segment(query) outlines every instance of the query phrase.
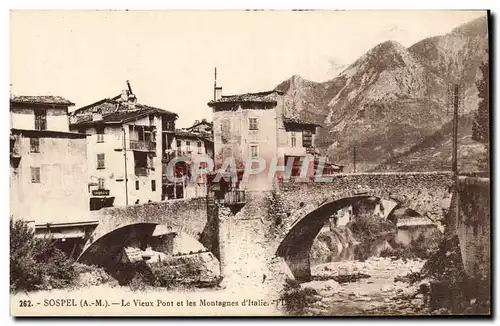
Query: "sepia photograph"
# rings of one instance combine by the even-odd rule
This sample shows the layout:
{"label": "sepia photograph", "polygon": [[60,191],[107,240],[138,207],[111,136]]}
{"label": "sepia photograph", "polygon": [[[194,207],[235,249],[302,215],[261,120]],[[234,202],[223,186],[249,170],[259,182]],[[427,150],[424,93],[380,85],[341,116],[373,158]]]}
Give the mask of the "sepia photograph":
{"label": "sepia photograph", "polygon": [[483,10],[10,10],[9,212],[10,216],[10,313],[12,317],[125,316],[395,317],[454,316],[492,317],[491,253],[490,102],[492,12]]}

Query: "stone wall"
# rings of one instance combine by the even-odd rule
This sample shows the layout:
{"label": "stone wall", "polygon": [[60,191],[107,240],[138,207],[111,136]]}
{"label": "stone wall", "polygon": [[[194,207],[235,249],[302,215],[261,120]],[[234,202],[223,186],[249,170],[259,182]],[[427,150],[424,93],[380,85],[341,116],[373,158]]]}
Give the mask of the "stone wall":
{"label": "stone wall", "polygon": [[92,212],[93,219],[99,221],[99,225],[94,232],[94,239],[120,227],[132,224],[144,222],[152,222],[160,224],[165,224],[172,227],[172,231],[182,231],[198,239],[204,228],[207,221],[207,211],[206,198],[187,199],[175,200],[122,207],[105,208],[97,211]]}
{"label": "stone wall", "polygon": [[471,277],[490,277],[490,271],[491,262],[490,253],[490,239],[491,233],[490,218],[490,182],[489,178],[460,177],[458,183],[458,196],[454,200],[458,200],[459,214],[455,216],[455,224],[460,243],[462,258],[466,272]]}

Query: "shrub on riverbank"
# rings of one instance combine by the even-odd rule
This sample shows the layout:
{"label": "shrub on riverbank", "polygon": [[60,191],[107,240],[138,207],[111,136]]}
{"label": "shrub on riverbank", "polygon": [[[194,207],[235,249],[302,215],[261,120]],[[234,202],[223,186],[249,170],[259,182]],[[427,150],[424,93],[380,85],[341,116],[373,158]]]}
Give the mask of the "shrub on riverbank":
{"label": "shrub on riverbank", "polygon": [[408,245],[406,245],[399,243],[394,244],[391,248],[383,249],[380,254],[381,257],[390,257],[394,259],[401,259],[405,260],[412,259],[428,259],[431,254],[436,248],[433,244],[429,244],[426,238],[422,233],[416,239],[412,239]]}
{"label": "shrub on riverbank", "polygon": [[295,281],[296,280],[287,279],[283,290],[280,296],[280,299],[283,305],[285,312],[291,315],[301,316],[305,314],[306,309],[311,303],[315,302],[314,296],[317,296],[318,294],[315,289],[309,288],[302,288],[299,282]]}
{"label": "shrub on riverbank", "polygon": [[78,278],[76,282],[78,286],[82,287],[99,285],[106,284],[113,286],[118,285],[118,281],[111,276],[106,272],[104,268],[93,265],[88,265],[76,263],[74,265],[75,272],[78,274]]}
{"label": "shrub on riverbank", "polygon": [[74,284],[77,278],[77,274],[73,265],[73,260],[69,259],[65,253],[55,247],[52,239],[43,239],[35,237],[34,230],[30,228],[26,222],[19,220],[14,222],[11,218],[10,223],[10,292],[40,290],[56,288],[63,288]]}
{"label": "shrub on riverbank", "polygon": [[190,288],[213,287],[217,285],[220,280],[216,275],[211,275],[203,266],[189,262],[181,264],[170,264],[163,262],[150,263],[140,262],[128,266],[127,269],[134,272],[126,282],[133,291],[141,291],[149,287],[159,287],[170,288],[177,287]]}
{"label": "shrub on riverbank", "polygon": [[429,296],[429,303],[431,308],[435,310],[444,308],[455,314],[484,314],[490,312],[490,276],[488,275],[480,279],[474,279],[468,278],[464,270],[460,249],[458,237],[454,235],[450,235],[443,238],[437,249],[430,253],[427,261],[419,273],[413,273],[407,277],[407,281],[411,284],[424,281],[428,281],[429,285],[423,284]]}
{"label": "shrub on riverbank", "polygon": [[386,233],[396,232],[397,228],[392,222],[376,217],[365,216],[357,219],[352,222],[347,223],[347,227],[351,230],[355,238],[360,242],[365,242],[377,239],[382,235]]}

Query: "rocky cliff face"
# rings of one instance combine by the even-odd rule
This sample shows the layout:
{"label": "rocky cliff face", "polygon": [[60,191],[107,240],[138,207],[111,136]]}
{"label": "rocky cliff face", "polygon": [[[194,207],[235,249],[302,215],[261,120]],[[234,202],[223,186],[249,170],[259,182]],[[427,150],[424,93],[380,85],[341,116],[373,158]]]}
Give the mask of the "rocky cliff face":
{"label": "rocky cliff face", "polygon": [[[387,41],[378,45],[366,53],[347,68],[333,80],[321,83],[305,80],[298,76],[294,76],[276,87],[285,92],[286,114],[293,117],[315,122],[324,126],[320,130],[317,144],[323,153],[328,155],[334,160],[345,165],[348,172],[351,168],[353,147],[357,147],[357,171],[373,169],[383,162],[397,157],[404,160],[402,155],[434,133],[451,119],[447,96],[448,85],[452,82],[459,82],[463,87],[464,102],[462,112],[467,113],[477,109],[477,92],[475,84],[478,68],[481,62],[488,59],[487,21],[485,16],[453,30],[448,34],[423,40],[415,44],[408,49],[395,41]],[[399,169],[405,169],[403,162]]]}

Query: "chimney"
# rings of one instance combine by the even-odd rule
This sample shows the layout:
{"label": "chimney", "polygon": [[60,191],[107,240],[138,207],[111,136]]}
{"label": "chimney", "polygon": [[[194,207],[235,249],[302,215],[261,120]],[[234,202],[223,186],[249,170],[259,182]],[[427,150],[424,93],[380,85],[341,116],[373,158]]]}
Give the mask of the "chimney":
{"label": "chimney", "polygon": [[217,69],[215,66],[214,73],[214,101],[215,101],[219,100],[222,96],[222,87],[218,86],[217,85]]}
{"label": "chimney", "polygon": [[127,80],[126,83],[128,87],[129,93],[129,94],[133,94],[133,93],[129,80]]}
{"label": "chimney", "polygon": [[121,100],[125,102],[128,101],[128,90],[124,89],[125,90],[122,90],[121,96]]}
{"label": "chimney", "polygon": [[193,125],[195,125],[199,123],[199,120],[195,120]]}
{"label": "chimney", "polygon": [[207,121],[204,117],[202,120],[203,123],[206,123]]}
{"label": "chimney", "polygon": [[215,87],[215,99],[216,101],[220,99],[222,96],[222,88],[220,85],[219,87]]}

